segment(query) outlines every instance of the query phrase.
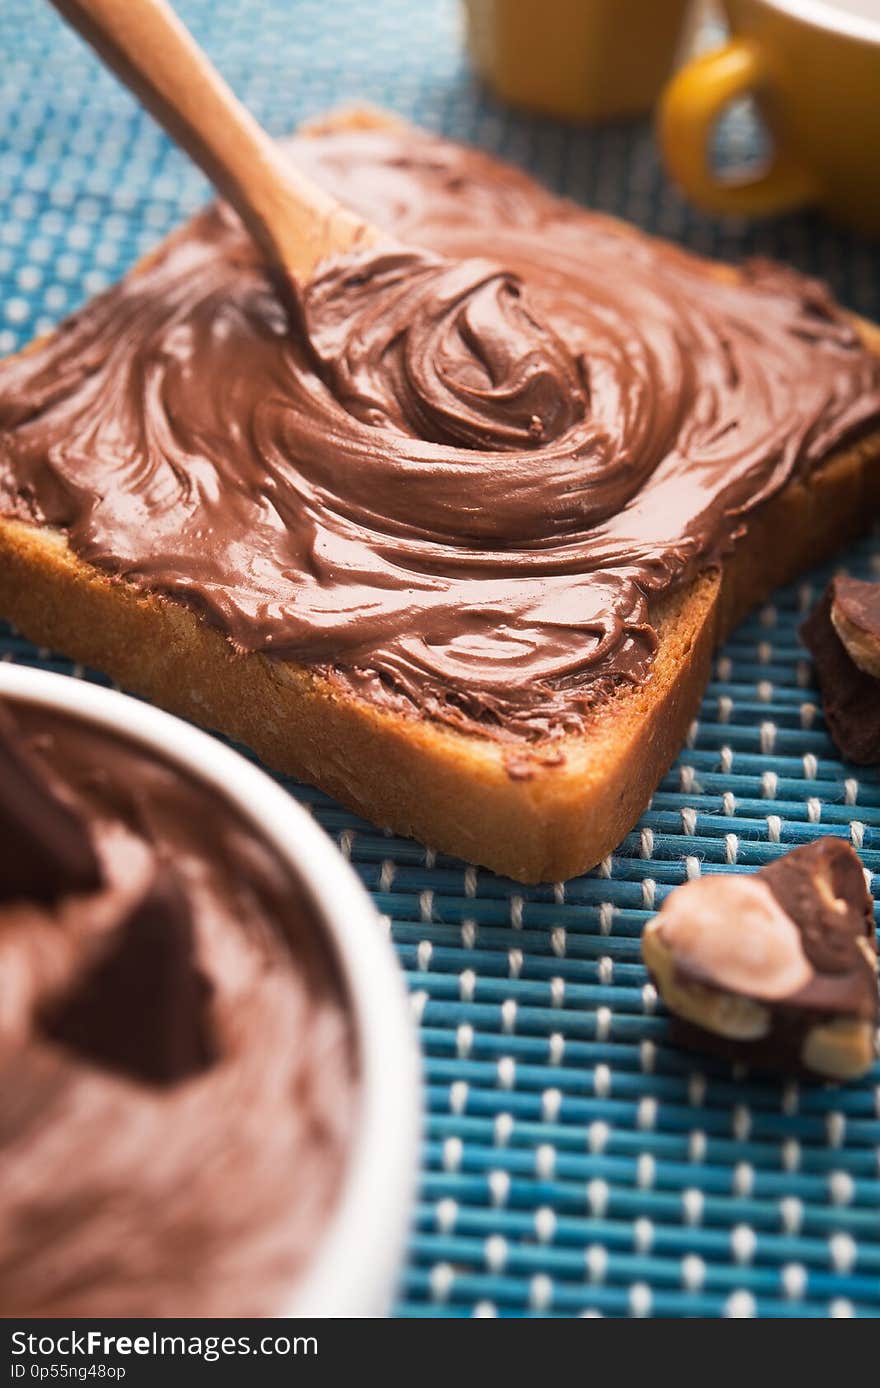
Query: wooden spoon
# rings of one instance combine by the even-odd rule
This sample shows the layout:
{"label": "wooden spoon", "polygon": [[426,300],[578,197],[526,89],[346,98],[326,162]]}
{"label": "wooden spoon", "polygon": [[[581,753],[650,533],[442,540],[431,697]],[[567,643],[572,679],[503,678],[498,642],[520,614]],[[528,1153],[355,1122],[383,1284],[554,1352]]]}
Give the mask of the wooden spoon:
{"label": "wooden spoon", "polygon": [[289,165],[276,145],[232,92],[165,0],[51,0],[54,5],[201,168],[219,192],[233,206],[268,260],[280,266],[300,284],[307,282],[318,263],[330,255],[373,244],[381,234]]}

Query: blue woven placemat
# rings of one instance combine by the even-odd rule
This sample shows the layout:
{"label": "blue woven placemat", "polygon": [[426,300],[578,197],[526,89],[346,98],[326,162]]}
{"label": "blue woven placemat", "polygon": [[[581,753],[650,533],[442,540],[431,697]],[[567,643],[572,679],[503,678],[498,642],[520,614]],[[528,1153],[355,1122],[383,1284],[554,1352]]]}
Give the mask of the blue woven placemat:
{"label": "blue woven placemat", "polygon": [[[639,960],[639,936],[645,921],[669,889],[694,874],[751,869],[822,833],[850,838],[880,893],[880,778],[841,764],[830,743],[796,625],[827,576],[823,570],[779,594],[739,630],[721,653],[687,746],[637,827],[598,871],[564,884],[530,890],[379,832],[317,792],[290,784],[339,844],[375,897],[407,972],[423,1043],[429,1104],[419,1204],[397,1308],[404,1315],[879,1315],[880,1304],[880,1069],[847,1088],[763,1082],[678,1052],[667,1044],[665,1018]],[[807,215],[756,226],[707,220],[688,210],[661,177],[648,125],[636,122],[580,132],[509,113],[484,96],[462,64],[454,0],[252,0],[180,0],[179,9],[247,102],[277,133],[341,100],[365,98],[526,165],[557,188],[716,256],[771,253],[829,279],[843,302],[880,319],[880,271],[873,248]],[[0,353],[13,350],[112,280],[207,196],[205,183],[54,17],[34,0],[4,0],[0,26]],[[1,658],[91,675],[8,634],[0,636]],[[840,556],[851,573],[880,575],[880,541]]]}

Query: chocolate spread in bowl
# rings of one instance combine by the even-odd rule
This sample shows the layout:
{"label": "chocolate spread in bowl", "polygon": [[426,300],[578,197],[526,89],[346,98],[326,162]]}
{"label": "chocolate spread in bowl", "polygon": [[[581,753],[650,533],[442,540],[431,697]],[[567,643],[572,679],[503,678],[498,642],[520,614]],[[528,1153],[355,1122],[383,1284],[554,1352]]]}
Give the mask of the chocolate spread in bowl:
{"label": "chocolate spread in bowl", "polygon": [[216,206],[198,217],[147,268],[89,305],[40,348],[0,367],[0,510],[64,527],[74,550],[93,564],[196,608],[241,650],[266,652],[329,671],[369,699],[498,735],[535,737],[579,725],[615,684],[646,679],[656,645],[651,602],[726,551],[756,508],[858,431],[880,422],[880,365],[821,284],[768,262],[749,263],[740,278],[553,196],[497,161],[429,135],[399,130],[333,134],[291,142],[292,158],[340,199],[395,236],[394,242],[325,266],[292,313],[277,293],[233,214]]}
{"label": "chocolate spread in bowl", "polygon": [[314,1254],[339,1192],[356,1119],[358,1062],[348,999],[318,913],[292,871],[229,803],[185,772],[119,736],[34,704],[0,701],[0,1313],[6,1315],[262,1315],[275,1313]]}

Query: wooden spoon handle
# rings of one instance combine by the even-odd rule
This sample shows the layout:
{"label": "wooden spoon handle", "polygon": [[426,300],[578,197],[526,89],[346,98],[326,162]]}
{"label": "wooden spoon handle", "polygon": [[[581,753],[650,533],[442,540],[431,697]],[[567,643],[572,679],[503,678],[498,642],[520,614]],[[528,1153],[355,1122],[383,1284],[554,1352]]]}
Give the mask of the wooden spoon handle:
{"label": "wooden spoon handle", "polygon": [[165,0],[51,0],[54,5],[201,168],[221,194],[231,203],[268,259],[278,262],[295,278],[304,282],[324,256],[377,240],[376,231],[286,163],[275,144],[235,96]]}

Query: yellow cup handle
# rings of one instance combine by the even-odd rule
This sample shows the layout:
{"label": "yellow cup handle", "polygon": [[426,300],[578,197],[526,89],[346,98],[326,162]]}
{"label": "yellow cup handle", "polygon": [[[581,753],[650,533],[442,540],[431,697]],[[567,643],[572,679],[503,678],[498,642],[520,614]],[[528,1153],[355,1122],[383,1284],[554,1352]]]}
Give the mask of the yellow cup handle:
{"label": "yellow cup handle", "polygon": [[757,176],[740,181],[728,181],[715,175],[709,157],[709,144],[714,124],[725,107],[736,98],[771,88],[771,78],[760,46],[748,38],[735,38],[720,48],[695,58],[676,74],[662,94],[659,115],[659,139],[666,166],[672,177],[694,201],[708,211],[759,216],[788,210],[815,200],[818,191],[810,173],[785,150],[780,129],[770,129],[776,146],[769,167]]}

